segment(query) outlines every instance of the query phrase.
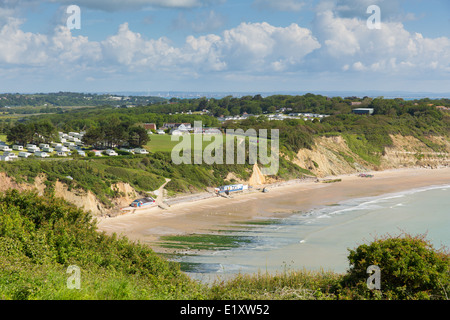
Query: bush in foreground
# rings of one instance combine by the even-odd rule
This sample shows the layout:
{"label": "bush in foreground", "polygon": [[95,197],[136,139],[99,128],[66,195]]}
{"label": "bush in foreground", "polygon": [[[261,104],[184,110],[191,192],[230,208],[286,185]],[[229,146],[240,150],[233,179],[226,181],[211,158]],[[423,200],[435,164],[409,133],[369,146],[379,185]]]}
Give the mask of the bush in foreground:
{"label": "bush in foreground", "polygon": [[[447,299],[450,290],[449,263],[449,254],[442,250],[436,250],[421,236],[386,237],[350,250],[349,258],[350,268],[347,274],[338,274],[331,272],[319,272],[286,270],[279,274],[260,273],[251,275],[239,275],[227,281],[219,281],[210,285],[198,283],[181,272],[178,264],[164,260],[147,246],[132,242],[124,237],[111,236],[98,232],[95,222],[89,214],[53,197],[40,197],[30,192],[20,193],[14,190],[0,195],[0,299],[39,299],[43,300],[60,299],[74,300],[79,299],[121,300],[154,299],[162,300],[179,299],[251,300],[296,299],[304,300],[324,299]],[[367,286],[367,266],[378,265],[381,271],[381,290],[369,290]],[[77,265],[81,271],[81,287],[77,290],[68,288],[67,281],[70,275],[66,273],[69,265]]]}
{"label": "bush in foreground", "polygon": [[[426,240],[424,235],[414,236],[406,234],[398,236],[386,236],[371,243],[358,246],[355,250],[350,250],[349,258],[350,270],[344,277],[341,287],[346,288],[339,290],[338,294],[341,298],[362,299],[396,299],[400,300],[421,299],[447,299],[450,292],[450,260],[448,252],[444,249],[436,250],[430,242]],[[378,266],[380,271],[380,290],[371,290],[367,289],[368,266]]]}

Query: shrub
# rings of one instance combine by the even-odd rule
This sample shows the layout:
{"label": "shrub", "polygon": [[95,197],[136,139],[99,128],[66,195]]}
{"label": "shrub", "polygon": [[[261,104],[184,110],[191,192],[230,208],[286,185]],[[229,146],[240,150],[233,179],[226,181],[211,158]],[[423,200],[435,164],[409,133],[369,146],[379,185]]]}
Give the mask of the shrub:
{"label": "shrub", "polygon": [[[442,249],[437,251],[432,245],[423,235],[413,236],[407,234],[394,237],[386,237],[376,240],[369,245],[365,244],[361,245],[354,250],[350,250],[349,258],[350,269],[344,280],[344,284],[350,288],[340,297],[351,298],[372,298],[377,297],[387,299],[447,299],[450,288],[450,266],[449,253]],[[380,267],[381,277],[381,290],[378,292],[367,289],[366,282],[368,278],[367,268],[372,265]]]}

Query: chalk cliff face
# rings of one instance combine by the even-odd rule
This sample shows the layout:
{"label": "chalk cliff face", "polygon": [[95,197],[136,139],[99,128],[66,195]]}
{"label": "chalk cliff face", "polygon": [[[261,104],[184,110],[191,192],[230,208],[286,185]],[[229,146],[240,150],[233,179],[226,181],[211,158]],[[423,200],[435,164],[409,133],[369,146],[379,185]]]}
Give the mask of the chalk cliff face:
{"label": "chalk cliff face", "polygon": [[[318,177],[346,174],[375,170],[381,170],[408,167],[427,167],[450,166],[450,140],[445,137],[428,137],[433,142],[445,146],[442,152],[435,152],[421,141],[413,137],[397,135],[392,135],[393,146],[384,149],[379,165],[375,165],[366,161],[353,152],[341,136],[327,137],[317,137],[312,150],[301,149],[292,161],[301,167],[308,170]],[[111,189],[116,191],[117,196],[111,200],[111,207],[105,206],[92,192],[73,188],[69,189],[63,182],[56,181],[54,185],[54,193],[56,197],[62,198],[78,207],[91,212],[95,216],[119,214],[119,209],[127,206],[140,195],[130,184],[121,182],[112,185]],[[0,171],[0,193],[9,189],[16,189],[20,191],[35,190],[42,196],[46,187],[45,183],[46,179],[45,175],[38,176],[33,183],[18,183],[4,173]],[[248,181],[240,180],[230,172],[225,180],[232,180],[238,183],[244,183],[256,188],[275,181],[272,177],[264,176],[256,163],[253,167],[251,176]]]}
{"label": "chalk cliff face", "polygon": [[371,170],[382,170],[409,167],[427,167],[450,166],[450,141],[444,137],[428,137],[434,142],[445,146],[445,152],[435,152],[421,141],[411,136],[391,135],[393,146],[385,148],[384,152],[381,156],[380,165],[375,165],[366,161],[350,150],[344,139],[340,136],[316,138],[315,143],[312,150],[306,149],[299,150],[296,157],[293,162],[301,167],[310,171],[319,177],[360,172]]}
{"label": "chalk cliff face", "polygon": [[[90,191],[86,191],[72,188],[70,189],[63,183],[57,180],[54,185],[54,195],[57,197],[62,198],[78,207],[90,212],[95,216],[118,213],[119,208],[129,205],[132,201],[138,197],[138,193],[127,183],[118,183],[110,187],[118,192],[119,196],[113,199],[112,200],[112,208],[108,208]],[[9,189],[15,189],[21,191],[35,191],[40,195],[44,195],[44,191],[46,187],[45,183],[46,179],[44,175],[39,176],[36,178],[34,183],[18,183],[4,173],[0,171],[0,192],[3,192]]]}

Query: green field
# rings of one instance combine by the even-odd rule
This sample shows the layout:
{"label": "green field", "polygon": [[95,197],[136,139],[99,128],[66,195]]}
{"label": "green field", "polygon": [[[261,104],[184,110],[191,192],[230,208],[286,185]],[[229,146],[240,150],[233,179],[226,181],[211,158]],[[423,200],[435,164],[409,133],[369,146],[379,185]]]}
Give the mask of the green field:
{"label": "green field", "polygon": [[[154,134],[150,136],[150,140],[145,147],[148,151],[153,152],[171,152],[176,145],[182,142],[182,137],[174,137],[174,141],[171,140],[172,136],[168,134],[162,135]],[[202,146],[203,150],[210,144],[215,140],[211,136],[210,141],[207,140],[208,135],[205,135],[202,142]],[[191,145],[193,149],[194,137],[200,138],[200,135],[190,134],[191,141]],[[223,134],[223,140],[225,144],[226,135]],[[246,147],[248,147],[248,136],[246,139]]]}

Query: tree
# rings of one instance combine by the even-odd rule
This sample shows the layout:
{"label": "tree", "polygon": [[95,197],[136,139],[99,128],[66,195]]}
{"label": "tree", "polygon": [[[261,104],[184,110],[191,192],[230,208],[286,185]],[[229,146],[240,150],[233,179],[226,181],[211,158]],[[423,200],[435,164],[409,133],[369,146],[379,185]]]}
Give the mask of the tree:
{"label": "tree", "polygon": [[130,146],[135,147],[143,147],[149,140],[150,142],[150,137],[145,129],[139,126],[133,126],[135,127],[131,127],[128,133],[128,142]]}
{"label": "tree", "polygon": [[12,142],[16,142],[22,145],[25,145],[33,140],[33,137],[34,133],[32,129],[29,125],[18,123],[18,124],[8,130],[7,136],[7,140]]}

